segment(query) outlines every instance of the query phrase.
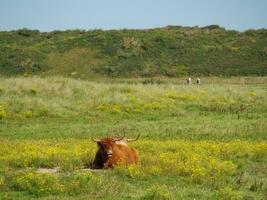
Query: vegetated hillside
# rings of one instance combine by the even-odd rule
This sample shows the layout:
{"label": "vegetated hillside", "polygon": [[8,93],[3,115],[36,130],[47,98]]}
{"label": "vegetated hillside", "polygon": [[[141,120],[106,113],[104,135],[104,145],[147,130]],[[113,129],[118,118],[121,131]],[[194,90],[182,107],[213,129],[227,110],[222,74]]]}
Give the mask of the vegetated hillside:
{"label": "vegetated hillside", "polygon": [[187,75],[267,75],[267,29],[253,30],[249,30],[244,32],[230,31],[215,25],[205,27],[191,27],[169,26],[163,28],[159,28],[142,30],[109,30],[110,31],[96,30],[87,31],[79,30],[56,31],[50,32],[40,32],[36,30],[21,29],[16,31],[0,32],[0,74],[6,75],[27,74],[64,75],[85,78],[95,76],[130,77],[143,76],[157,76],[161,75],[173,77]]}

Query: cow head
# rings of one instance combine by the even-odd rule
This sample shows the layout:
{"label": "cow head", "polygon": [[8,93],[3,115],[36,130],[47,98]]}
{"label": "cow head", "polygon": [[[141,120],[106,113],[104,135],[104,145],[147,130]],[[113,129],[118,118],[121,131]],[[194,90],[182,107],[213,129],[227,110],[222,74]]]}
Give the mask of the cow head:
{"label": "cow head", "polygon": [[112,157],[113,151],[113,147],[116,142],[116,139],[107,137],[108,138],[104,138],[100,140],[92,138],[93,141],[96,142],[99,148],[99,152],[102,160],[105,161],[109,158]]}

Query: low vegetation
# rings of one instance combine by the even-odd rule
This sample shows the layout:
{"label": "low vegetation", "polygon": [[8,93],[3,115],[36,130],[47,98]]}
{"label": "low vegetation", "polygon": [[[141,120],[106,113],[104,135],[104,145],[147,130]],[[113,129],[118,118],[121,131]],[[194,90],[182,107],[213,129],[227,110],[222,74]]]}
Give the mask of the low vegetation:
{"label": "low vegetation", "polygon": [[35,30],[22,29],[14,31],[4,31],[0,32],[0,74],[5,75],[23,75],[36,74],[49,76],[52,75],[61,75],[86,79],[92,77],[150,77],[161,76],[176,77],[188,75],[222,75],[226,76],[249,75],[267,75],[267,29],[251,30],[241,32],[225,29],[215,25],[200,28],[196,27],[166,26],[167,27],[144,30],[93,30],[89,31],[77,30],[42,32]]}
{"label": "low vegetation", "polygon": [[[18,77],[16,78],[0,78],[0,198],[7,199],[77,199],[195,199],[263,199],[267,191],[266,172],[267,153],[266,132],[267,128],[266,119],[267,108],[266,77],[212,78],[203,78],[201,85],[186,85],[182,79],[105,79],[89,81],[58,77],[43,78],[37,77]],[[111,170],[89,170],[97,148],[90,138],[111,135],[124,135],[134,137],[140,133],[142,138],[128,145],[138,150],[141,162],[135,166],[118,166]]]}
{"label": "low vegetation", "polygon": [[[124,194],[125,186],[122,185],[129,182],[139,183],[151,179],[153,184],[153,179],[164,177],[170,181],[177,181],[190,186],[199,185],[214,192],[207,195],[199,194],[199,197],[204,198],[208,196],[211,198],[223,189],[227,189],[226,194],[232,197],[243,197],[250,194],[260,198],[260,193],[264,191],[265,183],[263,168],[254,175],[252,163],[258,162],[259,169],[266,159],[267,144],[263,142],[249,142],[243,141],[221,142],[204,141],[198,142],[179,140],[172,141],[144,140],[140,141],[133,145],[139,150],[141,162],[138,166],[118,167],[113,170],[104,172],[98,171],[87,171],[81,170],[85,167],[92,161],[95,150],[95,144],[89,140],[64,139],[66,140],[53,141],[49,140],[41,141],[27,140],[17,141],[1,140],[1,158],[0,156],[2,166],[1,171],[1,184],[4,190],[25,191],[34,196],[57,195],[75,195],[83,193],[88,194],[93,194],[99,192],[99,197],[118,197],[136,196],[136,190],[143,190],[135,184],[135,190],[129,190],[129,194]],[[53,168],[60,167],[60,171],[54,174],[37,172],[38,168]],[[181,191],[181,188],[173,188],[170,193],[174,196],[178,196]],[[167,183],[168,187],[175,187],[175,183]],[[145,191],[146,185],[142,194],[147,195]],[[115,185],[114,191],[109,189]],[[160,191],[153,191],[157,193]]]}

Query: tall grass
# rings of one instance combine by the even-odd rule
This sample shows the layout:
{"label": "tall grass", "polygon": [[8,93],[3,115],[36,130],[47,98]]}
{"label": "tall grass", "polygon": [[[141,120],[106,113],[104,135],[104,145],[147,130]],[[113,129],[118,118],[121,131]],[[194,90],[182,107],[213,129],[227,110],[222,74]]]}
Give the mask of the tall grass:
{"label": "tall grass", "polygon": [[163,110],[167,111],[172,110],[182,110],[185,112],[194,108],[200,111],[206,111],[225,112],[229,113],[234,112],[241,112],[249,110],[252,112],[258,109],[259,113],[266,111],[266,90],[263,88],[251,87],[244,84],[242,78],[240,84],[225,85],[215,84],[205,84],[200,86],[194,85],[193,86],[174,84],[152,84],[144,85],[140,83],[132,85],[124,83],[117,83],[111,84],[90,82],[65,78],[43,78],[36,77],[32,78],[1,78],[1,104],[6,106],[8,117],[15,117],[21,112],[31,111],[33,114],[38,113],[40,109],[45,110],[44,115],[63,115],[70,116],[80,114],[84,114],[84,112],[98,112],[95,110],[108,111],[113,111],[114,106],[123,113],[129,111],[130,113],[138,110],[141,112]]}
{"label": "tall grass", "polygon": [[[9,132],[20,132],[21,137],[28,137],[27,131],[33,132],[32,125],[37,126],[32,137],[56,137],[62,134],[66,134],[72,137],[85,137],[89,134],[102,135],[111,134],[124,127],[127,134],[132,136],[140,132],[146,137],[171,138],[194,138],[219,139],[244,138],[248,139],[255,138],[261,139],[267,137],[264,133],[267,126],[265,122],[267,109],[266,102],[267,98],[265,86],[259,78],[250,78],[248,82],[238,78],[233,80],[234,84],[230,84],[228,80],[221,79],[218,84],[210,84],[215,78],[206,78],[207,83],[200,85],[188,85],[176,83],[171,80],[162,84],[142,84],[142,81],[134,84],[122,83],[117,80],[110,83],[95,81],[87,81],[56,77],[46,78],[33,77],[29,78],[0,78],[0,99],[2,120],[8,124],[15,121],[24,124],[14,129],[8,129],[8,125],[2,127],[0,134],[10,137],[17,137]],[[52,134],[50,130],[56,126],[59,132]],[[65,133],[59,133],[62,129]]]}

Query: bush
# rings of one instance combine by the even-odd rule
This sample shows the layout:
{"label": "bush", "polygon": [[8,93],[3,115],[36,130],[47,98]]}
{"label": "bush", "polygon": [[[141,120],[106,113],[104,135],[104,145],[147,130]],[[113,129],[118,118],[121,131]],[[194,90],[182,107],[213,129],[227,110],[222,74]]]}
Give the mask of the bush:
{"label": "bush", "polygon": [[32,35],[37,34],[41,33],[37,30],[32,30],[25,28],[21,29],[20,29],[16,31],[19,35],[27,37],[34,36]]}

